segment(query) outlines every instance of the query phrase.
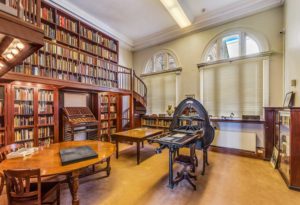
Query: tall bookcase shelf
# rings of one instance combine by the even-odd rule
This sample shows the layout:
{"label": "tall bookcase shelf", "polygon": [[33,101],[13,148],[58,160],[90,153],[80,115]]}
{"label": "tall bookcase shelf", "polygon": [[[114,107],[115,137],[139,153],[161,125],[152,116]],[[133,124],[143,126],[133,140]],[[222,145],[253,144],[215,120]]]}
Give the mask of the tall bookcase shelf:
{"label": "tall bookcase shelf", "polygon": [[5,125],[6,121],[5,116],[6,116],[5,111],[6,111],[5,104],[5,85],[0,85],[0,147],[4,145],[5,145]]}
{"label": "tall bookcase shelf", "polygon": [[10,89],[11,95],[11,101],[13,105],[11,106],[13,117],[11,124],[11,128],[12,138],[8,140],[8,144],[13,143],[21,143],[28,147],[53,143],[58,141],[58,98],[57,89],[51,86],[37,85],[30,84],[26,83],[13,83]]}
{"label": "tall bookcase shelf", "polygon": [[120,118],[118,118],[120,110],[120,104],[119,99],[120,101],[120,96],[117,94],[112,93],[108,92],[101,92],[103,93],[98,93],[97,100],[98,120],[100,124],[100,138],[106,138],[108,135],[109,139],[111,135],[120,130]]}

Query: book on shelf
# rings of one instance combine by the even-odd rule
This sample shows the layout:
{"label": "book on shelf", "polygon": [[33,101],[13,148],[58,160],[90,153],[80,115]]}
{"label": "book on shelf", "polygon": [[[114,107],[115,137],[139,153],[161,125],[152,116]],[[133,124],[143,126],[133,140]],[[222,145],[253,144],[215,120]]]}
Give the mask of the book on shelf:
{"label": "book on shelf", "polygon": [[78,30],[77,29],[78,25],[77,22],[71,20],[66,17],[59,14],[57,14],[56,18],[56,22],[59,26],[71,31],[75,33],[77,33]]}
{"label": "book on shelf", "polygon": [[53,125],[54,123],[54,117],[52,116],[39,116],[38,119],[38,124],[41,125]]}
{"label": "book on shelf", "polygon": [[38,138],[46,138],[53,137],[54,133],[53,127],[40,127],[38,130]]}
{"label": "book on shelf", "polygon": [[44,45],[40,50],[40,51],[45,52],[52,53],[50,54],[55,54],[57,53],[57,49],[55,48],[57,48],[56,44],[50,43],[48,41],[44,41]]}
{"label": "book on shelf", "polygon": [[101,135],[108,134],[108,129],[101,129],[100,132]]}
{"label": "book on shelf", "polygon": [[80,28],[80,34],[81,36],[90,40],[96,43],[101,43],[101,35],[98,34],[98,32],[93,31],[81,25]]}
{"label": "book on shelf", "polygon": [[80,43],[80,49],[86,51],[90,53],[92,53],[96,55],[101,55],[101,48],[97,45],[92,44],[81,40]]}
{"label": "book on shelf", "polygon": [[102,45],[114,51],[117,51],[117,45],[114,40],[113,40],[103,37],[102,40]]}
{"label": "book on shelf", "polygon": [[53,114],[53,106],[52,104],[48,104],[44,102],[39,102],[38,111],[39,114]]}
{"label": "book on shelf", "polygon": [[21,103],[15,103],[14,106],[14,111],[15,115],[33,115],[33,105],[31,104],[26,103],[28,102],[25,102]]}
{"label": "book on shelf", "polygon": [[52,8],[42,7],[40,13],[41,11],[41,18],[48,21],[53,23],[54,17],[53,9]]}
{"label": "book on shelf", "polygon": [[52,144],[54,142],[53,139],[54,138],[42,138],[40,139],[39,140],[38,145],[41,146],[46,146]]}
{"label": "book on shelf", "polygon": [[21,88],[15,88],[15,100],[31,101],[33,100],[33,89]]}
{"label": "book on shelf", "polygon": [[15,142],[17,142],[27,140],[33,140],[33,129],[23,129],[19,130],[15,130],[15,135],[14,133],[15,138]]}
{"label": "book on shelf", "polygon": [[100,117],[101,120],[108,120],[108,113],[103,113],[105,114],[101,114]]}
{"label": "book on shelf", "polygon": [[114,105],[110,105],[110,112],[116,112],[116,106]]}
{"label": "book on shelf", "polygon": [[71,34],[67,33],[64,31],[58,29],[56,33],[56,40],[74,47],[78,47],[78,38],[75,36]]}
{"label": "book on shelf", "polygon": [[109,123],[106,121],[102,121],[101,124],[101,128],[108,128],[109,127]]}
{"label": "book on shelf", "polygon": [[54,98],[53,96],[53,94],[54,96],[53,91],[43,90],[39,90],[39,94],[38,97],[39,101],[46,102],[53,102]]}
{"label": "book on shelf", "polygon": [[55,39],[56,33],[55,28],[54,28],[49,25],[43,23],[42,22],[41,27],[44,31],[44,35],[49,38],[54,39]]}
{"label": "book on shelf", "polygon": [[29,126],[34,125],[34,120],[33,116],[15,116],[14,119],[14,126],[16,127],[25,126]]}
{"label": "book on shelf", "polygon": [[57,48],[57,55],[67,58],[71,60],[75,60],[77,61],[78,59],[78,55],[79,57],[78,51],[77,51],[73,49],[66,48],[58,45]]}

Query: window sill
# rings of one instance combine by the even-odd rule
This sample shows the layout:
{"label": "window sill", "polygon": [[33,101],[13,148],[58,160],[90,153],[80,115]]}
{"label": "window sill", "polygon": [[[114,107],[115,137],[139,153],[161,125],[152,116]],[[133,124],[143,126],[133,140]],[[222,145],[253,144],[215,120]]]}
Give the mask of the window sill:
{"label": "window sill", "polygon": [[224,59],[210,62],[206,62],[198,64],[197,65],[199,69],[203,69],[204,67],[220,64],[227,63],[231,63],[237,61],[245,60],[249,59],[253,59],[263,57],[271,56],[272,54],[272,52],[262,52],[260,53],[251,55],[236,57],[237,58]]}
{"label": "window sill", "polygon": [[170,73],[177,73],[175,74],[179,73],[178,74],[182,72],[182,68],[180,67],[178,67],[178,68],[166,70],[162,71],[149,73],[145,74],[141,74],[140,77],[146,77],[150,76],[163,74]]}

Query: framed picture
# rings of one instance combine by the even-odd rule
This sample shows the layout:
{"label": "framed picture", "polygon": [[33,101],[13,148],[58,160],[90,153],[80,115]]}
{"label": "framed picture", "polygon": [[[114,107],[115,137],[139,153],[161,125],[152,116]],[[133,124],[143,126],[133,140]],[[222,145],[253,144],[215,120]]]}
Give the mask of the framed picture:
{"label": "framed picture", "polygon": [[278,162],[279,150],[275,147],[274,146],[272,156],[270,161],[273,168],[276,169],[277,167]]}
{"label": "framed picture", "polygon": [[289,107],[289,108],[294,106],[294,101],[295,93],[293,92],[288,92],[285,97],[283,107]]}

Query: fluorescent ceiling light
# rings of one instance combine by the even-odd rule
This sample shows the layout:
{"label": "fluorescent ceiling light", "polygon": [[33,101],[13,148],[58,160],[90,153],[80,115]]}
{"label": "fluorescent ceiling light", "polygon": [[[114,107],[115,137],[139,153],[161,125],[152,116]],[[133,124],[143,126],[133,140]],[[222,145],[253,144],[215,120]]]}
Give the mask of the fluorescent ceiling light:
{"label": "fluorescent ceiling light", "polygon": [[191,25],[191,23],[187,16],[184,12],[182,8],[178,2],[177,0],[160,0],[161,2],[165,7],[174,19],[178,25],[182,28],[186,27]]}

